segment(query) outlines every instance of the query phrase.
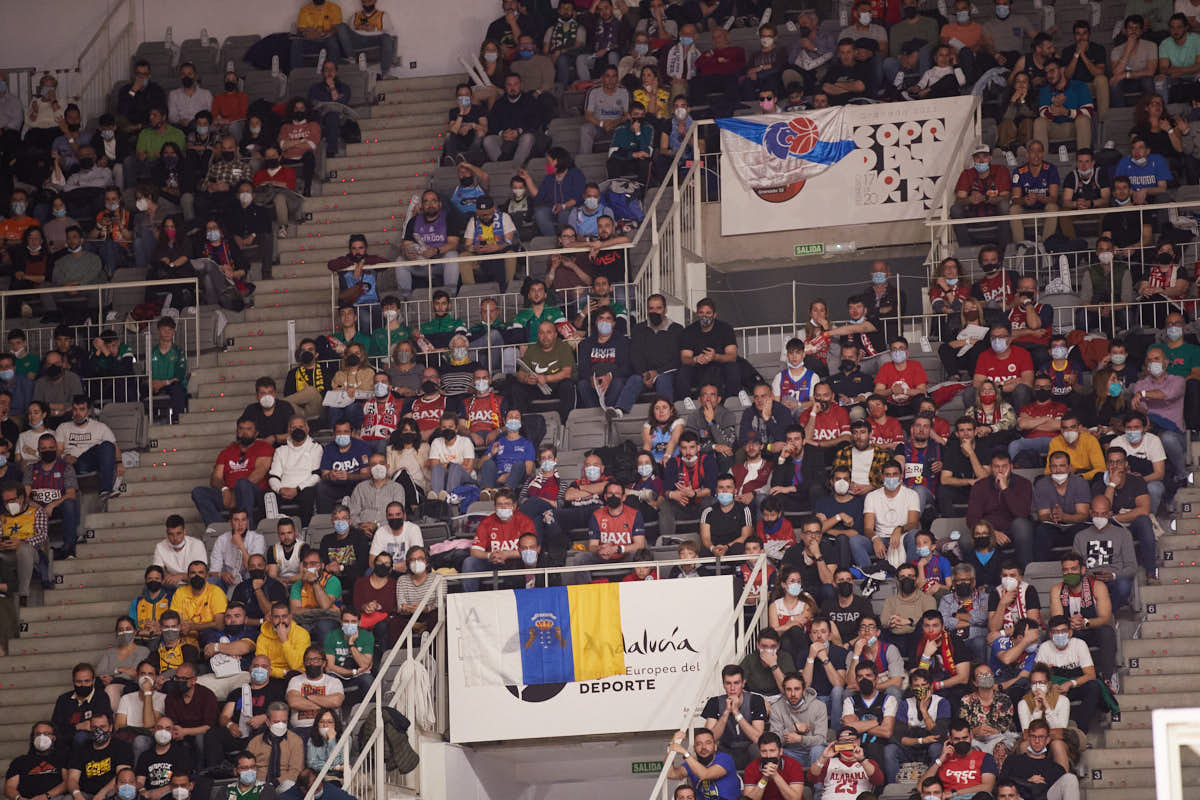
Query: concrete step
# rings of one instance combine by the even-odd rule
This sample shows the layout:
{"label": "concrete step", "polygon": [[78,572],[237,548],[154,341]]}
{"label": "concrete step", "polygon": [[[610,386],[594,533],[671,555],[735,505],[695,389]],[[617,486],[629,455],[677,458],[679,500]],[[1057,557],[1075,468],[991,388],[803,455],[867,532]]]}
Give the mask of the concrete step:
{"label": "concrete step", "polygon": [[426,100],[413,102],[408,100],[405,93],[399,94],[385,94],[383,102],[377,103],[375,107],[385,111],[388,106],[396,106],[402,113],[425,114],[431,114],[436,113],[440,110],[444,115],[449,109],[446,98],[448,94],[443,92],[440,98],[431,98]]}
{"label": "concrete step", "polygon": [[1083,790],[1083,796],[1088,800],[1156,800],[1155,788],[1152,786],[1142,787],[1102,788],[1092,787]]}
{"label": "concrete step", "polygon": [[[453,92],[446,92],[446,87],[438,85],[425,87],[404,87],[403,91],[392,92],[393,98],[391,102],[395,104],[408,104],[440,101],[444,104],[448,96],[453,102]],[[386,90],[378,93],[387,94]]]}
{"label": "concrete step", "polygon": [[376,83],[376,93],[383,94],[395,94],[408,91],[434,89],[452,91],[457,84],[465,81],[465,76],[460,73],[447,75],[397,78],[387,78]]}
{"label": "concrete step", "polygon": [[8,714],[7,709],[18,704],[41,704],[44,708],[52,710],[57,699],[65,690],[63,684],[55,685],[6,688],[0,688],[0,706],[6,707],[6,718]]}
{"label": "concrete step", "polygon": [[1182,674],[1155,674],[1145,675],[1139,670],[1126,676],[1122,680],[1120,700],[1123,708],[1126,697],[1141,695],[1152,695],[1164,693],[1195,691],[1198,683],[1197,676],[1194,672]]}
{"label": "concrete step", "polygon": [[1200,583],[1162,583],[1164,584],[1142,586],[1140,591],[1143,602],[1159,604],[1181,602],[1200,602]]}
{"label": "concrete step", "polygon": [[[112,646],[113,642],[111,624],[103,632],[83,633],[70,636],[58,636],[24,637],[10,642],[10,658],[23,655],[55,653],[61,658],[65,655],[72,660],[72,664],[82,660],[92,659],[104,649]],[[6,722],[8,721],[6,708]]]}
{"label": "concrete step", "polygon": [[[332,288],[327,267],[328,262],[345,254],[347,248],[333,240],[322,239],[302,249],[280,254],[280,261],[292,267],[323,275],[326,281],[324,294],[328,302],[332,302]],[[403,239],[403,230],[396,229],[391,231],[379,231],[370,236],[369,248],[384,259],[389,258],[392,245],[398,245]]]}
{"label": "concrete step", "polygon": [[[369,252],[379,253],[378,248],[386,242],[395,241],[403,231],[399,230],[399,221],[392,225],[375,229],[354,230],[351,225],[331,226],[317,226],[310,236],[293,237],[279,242],[279,251],[281,264],[291,256],[334,250],[338,253],[337,257],[346,254],[348,236],[352,233],[360,233],[367,237]],[[305,276],[300,279],[309,282],[305,284],[309,289],[329,289],[328,276],[331,274],[323,260],[325,281],[324,285],[310,285],[321,272],[314,271],[316,275],[307,275],[297,269],[297,273]],[[347,228],[346,232],[338,231],[326,233],[327,228]],[[315,257],[310,255],[305,263],[314,263]],[[307,224],[300,227],[303,232],[308,228]]]}
{"label": "concrete step", "polygon": [[[354,210],[369,209],[376,214],[393,210],[403,215],[412,192],[416,190],[410,187],[406,192],[402,186],[398,185],[386,191],[380,191],[374,194],[350,194],[341,192],[317,197],[305,198],[303,208],[306,213],[313,213],[315,217],[319,213]],[[426,184],[422,184],[419,188],[424,189]]]}
{"label": "concrete step", "polygon": [[1200,551],[1200,533],[1194,534],[1179,534],[1164,536],[1158,540],[1158,546],[1160,553],[1171,552],[1187,552]]}
{"label": "concrete step", "polygon": [[[100,528],[140,527],[161,524],[167,515],[161,509],[151,509],[143,511],[135,509],[133,500],[118,502],[110,502],[108,512],[89,515],[89,526],[99,532]],[[185,521],[200,520],[198,513],[188,504],[178,504],[173,512],[182,515]],[[211,473],[211,457],[206,466]]]}
{"label": "concrete step", "polygon": [[[160,520],[151,524],[116,526],[109,528],[89,528],[95,533],[95,538],[89,540],[88,545],[119,544],[138,542],[145,550],[147,560],[155,545],[165,537],[164,523]],[[205,527],[201,520],[197,519],[184,523],[189,535],[200,536]],[[204,481],[197,479],[197,486]]]}
{"label": "concrete step", "polygon": [[128,611],[129,603],[127,599],[113,599],[86,603],[73,604],[69,607],[45,605],[41,606],[31,606],[21,610],[21,620],[31,622],[45,622],[64,619],[74,616],[97,617],[114,619]]}
{"label": "concrete step", "polygon": [[1180,619],[1181,620],[1158,621],[1147,621],[1141,627],[1141,639],[1159,639],[1181,637],[1193,637],[1200,636],[1200,620]]}
{"label": "concrete step", "polygon": [[[1092,788],[1124,790],[1132,789],[1140,791],[1153,792],[1155,785],[1155,772],[1152,766],[1142,768],[1115,768],[1103,770],[1100,779],[1081,780],[1081,788],[1085,789],[1088,800],[1093,800]],[[1200,767],[1183,768],[1183,786],[1196,786],[1200,780]],[[1125,794],[1124,798],[1131,798],[1135,795]]]}
{"label": "concrete step", "polygon": [[1192,675],[1193,679],[1196,668],[1196,659],[1194,655],[1180,654],[1169,656],[1130,656],[1126,647],[1126,659],[1128,664],[1127,677],[1149,678],[1157,676]]}
{"label": "concrete step", "polygon": [[[148,564],[158,539],[149,538],[143,539],[123,539],[116,541],[87,540],[78,550],[76,561],[102,560],[108,563],[127,563],[131,559],[135,562]],[[186,498],[188,494],[176,495],[176,503],[179,503],[181,498]]]}
{"label": "concrete step", "polygon": [[386,202],[392,206],[399,203],[398,197],[402,197],[406,204],[410,194],[427,188],[430,180],[428,174],[415,174],[407,173],[403,176],[375,178],[374,177],[352,178],[327,184],[323,190],[322,198],[339,198],[366,194],[385,193],[391,196]]}
{"label": "concrete step", "polygon": [[[111,639],[115,624],[116,618],[126,612],[128,608],[115,614],[91,617],[87,616],[67,615],[60,619],[40,621],[21,621],[28,626],[21,634],[22,638],[31,638],[69,636],[108,630]],[[0,698],[0,705],[4,704]]]}
{"label": "concrete step", "polygon": [[49,706],[40,703],[31,705],[15,705],[5,709],[5,720],[8,726],[24,730],[24,738],[28,740],[28,728],[35,722],[45,718],[52,709],[53,702]]}
{"label": "concrete step", "polygon": [[[330,159],[327,163],[327,170],[331,173],[336,173],[334,181],[350,175],[361,177],[365,174],[373,174],[377,170],[393,170],[408,167],[411,173],[417,171],[434,171],[439,164],[440,153],[423,152],[399,156],[393,153],[385,153],[374,155],[361,154]],[[385,132],[388,138],[410,134],[410,129],[393,129]],[[383,173],[376,177],[384,177]],[[413,135],[423,135],[418,132]]]}
{"label": "concrete step", "polygon": [[[289,319],[329,319],[332,315],[332,300],[327,294],[323,303],[312,303],[264,306],[257,305],[246,313],[249,321],[266,322],[285,321]],[[276,376],[277,380],[283,376]]]}
{"label": "concrete step", "polygon": [[1129,748],[1152,747],[1153,741],[1153,733],[1151,728],[1124,729],[1120,728],[1111,728],[1103,732],[1103,740],[1105,748]]}
{"label": "concrete step", "polygon": [[399,230],[402,234],[403,215],[393,215],[362,219],[352,219],[322,223],[306,222],[299,227],[299,235],[279,242],[281,246],[287,243],[294,242],[309,244],[315,241],[347,240],[350,235],[360,233],[366,236],[370,245],[373,235],[381,233],[393,233]]}
{"label": "concrete step", "polygon": [[395,104],[380,107],[384,112],[378,115],[374,114],[368,119],[363,119],[359,121],[360,128],[365,137],[374,135],[376,131],[403,129],[429,129],[433,134],[447,129],[447,115],[434,113],[424,114],[403,113]]}
{"label": "concrete step", "polygon": [[365,161],[368,157],[346,159],[346,166],[330,173],[325,182],[324,193],[335,191],[344,185],[372,180],[404,180],[429,179],[438,165],[440,146],[436,152],[422,153],[420,158],[412,158],[407,155],[402,159],[397,159],[391,155],[370,156],[369,159],[387,162],[390,158],[393,163],[384,163],[367,166],[359,163],[359,159]]}
{"label": "concrete step", "polygon": [[194,475],[205,474],[196,470],[202,466],[206,469],[211,469],[211,465],[190,465],[185,462],[168,463],[166,453],[143,453],[141,466],[127,469],[126,474],[127,483],[141,482],[147,480],[156,480],[177,479]]}
{"label": "concrete step", "polygon": [[1151,613],[1148,606],[1146,610],[1146,620],[1163,621],[1191,619],[1200,619],[1200,602],[1181,602],[1162,604],[1147,604],[1155,607]]}
{"label": "concrete step", "polygon": [[368,141],[347,145],[345,158],[350,159],[360,156],[374,156],[388,154],[395,154],[399,155],[398,161],[403,162],[415,158],[425,159],[431,157],[436,160],[441,155],[442,139],[435,134],[409,135],[407,131],[400,130],[392,131],[384,130],[376,132]]}
{"label": "concrete step", "polygon": [[[328,275],[308,275],[297,273],[287,277],[280,277],[258,282],[255,295],[256,301],[278,295],[290,295],[302,291],[323,290],[329,287]],[[287,242],[297,241],[294,239],[280,241],[280,246]]]}
{"label": "concrete step", "polygon": [[[1089,770],[1101,769],[1106,771],[1110,769],[1141,768],[1154,768],[1154,753],[1152,745],[1143,747],[1105,748],[1089,749],[1084,755],[1084,762]],[[1200,757],[1188,749],[1183,750],[1183,762],[1185,766],[1200,766]]]}
{"label": "concrete step", "polygon": [[197,363],[197,369],[214,369],[255,364],[260,365],[269,365],[276,368],[282,363],[286,365],[289,353],[285,346],[286,342],[286,335],[282,338],[282,345],[268,348],[244,349],[231,349],[227,351],[216,351],[202,354],[200,359]]}
{"label": "concrete step", "polygon": [[1187,566],[1179,566],[1163,567],[1160,571],[1159,578],[1165,584],[1171,584],[1175,585],[1200,582],[1200,564],[1192,564],[1190,558]]}
{"label": "concrete step", "polygon": [[[249,385],[245,390],[253,394],[253,383],[256,379],[264,374],[273,375],[279,367],[278,362],[272,367],[265,368],[262,364],[255,363],[245,364],[221,365],[209,368],[199,368],[192,373],[198,384],[216,387],[223,386],[227,388],[231,384],[237,385],[244,381],[249,381]],[[283,377],[279,375],[276,380]]]}
{"label": "concrete step", "polygon": [[285,332],[275,334],[264,334],[260,336],[243,336],[227,337],[233,339],[233,343],[220,351],[215,351],[218,357],[231,354],[256,352],[260,350],[273,353],[278,352],[287,353],[288,338]]}
{"label": "concrete step", "polygon": [[1167,691],[1154,693],[1136,694],[1123,693],[1118,697],[1123,717],[1126,712],[1139,711],[1148,711],[1160,708],[1171,708],[1190,707],[1196,704],[1195,685],[1194,681],[1189,691]]}
{"label": "concrete step", "polygon": [[[71,683],[71,668],[73,664],[64,662],[60,657],[58,667],[51,663],[49,657],[41,657],[46,663],[35,669],[10,672],[0,672],[0,689],[18,689],[44,687],[53,687],[61,694]],[[39,658],[35,656],[30,658]]]}

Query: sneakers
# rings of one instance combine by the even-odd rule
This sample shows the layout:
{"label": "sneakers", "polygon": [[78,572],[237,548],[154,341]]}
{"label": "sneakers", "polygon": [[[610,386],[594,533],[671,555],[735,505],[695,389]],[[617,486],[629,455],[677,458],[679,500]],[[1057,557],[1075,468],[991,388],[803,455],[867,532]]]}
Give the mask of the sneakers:
{"label": "sneakers", "polygon": [[685,410],[691,412],[696,410],[697,408],[695,401],[692,398],[688,397],[683,400]]}
{"label": "sneakers", "polygon": [[605,408],[605,415],[610,419],[622,419],[624,416],[624,412],[620,408],[614,407]]}
{"label": "sneakers", "polygon": [[1011,150],[1005,150],[1005,158],[1007,165],[1010,169],[1015,169],[1019,166],[1016,158],[1014,154]]}
{"label": "sneakers", "polygon": [[283,240],[288,238],[288,229],[285,225],[279,228],[277,236],[278,239]]}
{"label": "sneakers", "polygon": [[1111,692],[1114,696],[1120,694],[1120,682],[1119,673],[1114,671],[1113,673],[1105,682]]}
{"label": "sneakers", "polygon": [[280,60],[278,55],[273,55],[271,62],[271,71],[272,77],[278,78],[280,75]]}
{"label": "sneakers", "polygon": [[365,52],[363,53],[359,53],[357,59],[357,64],[359,71],[363,72],[367,72],[367,63],[366,56]]}
{"label": "sneakers", "polygon": [[1068,151],[1066,145],[1060,145],[1058,149],[1058,155],[1060,163],[1068,163],[1069,159],[1068,155]]}
{"label": "sneakers", "polygon": [[743,390],[739,390],[738,397],[741,404],[743,408],[748,408],[752,405],[752,401],[750,397],[744,389]]}
{"label": "sneakers", "polygon": [[212,536],[216,535],[217,531],[216,526],[208,525],[203,533],[207,536]]}
{"label": "sneakers", "polygon": [[322,48],[319,53],[318,58],[316,64],[316,71],[319,75],[322,71],[323,65],[327,58],[327,53],[326,49]]}
{"label": "sneakers", "polygon": [[451,505],[458,505],[462,502],[462,498],[458,495],[452,492],[450,493],[443,493],[445,501],[446,502]]}
{"label": "sneakers", "polygon": [[485,502],[494,500],[498,493],[498,490],[494,488],[484,488],[480,494],[480,500]]}

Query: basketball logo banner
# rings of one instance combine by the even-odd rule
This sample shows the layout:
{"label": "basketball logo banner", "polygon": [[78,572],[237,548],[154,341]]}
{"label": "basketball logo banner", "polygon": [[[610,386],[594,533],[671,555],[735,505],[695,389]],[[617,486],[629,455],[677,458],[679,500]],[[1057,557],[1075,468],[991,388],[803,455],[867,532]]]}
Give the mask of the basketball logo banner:
{"label": "basketball logo banner", "polygon": [[948,164],[961,137],[969,131],[977,98],[968,96],[896,103],[853,105],[784,114],[759,115],[716,120],[721,133],[721,234],[729,235],[863,223],[919,219],[927,216],[942,181],[956,179],[961,166]]}

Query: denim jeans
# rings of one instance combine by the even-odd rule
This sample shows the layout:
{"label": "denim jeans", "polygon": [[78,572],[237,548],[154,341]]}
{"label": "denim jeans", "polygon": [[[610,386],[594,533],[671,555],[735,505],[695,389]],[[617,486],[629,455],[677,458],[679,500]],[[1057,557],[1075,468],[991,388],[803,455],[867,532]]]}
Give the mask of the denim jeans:
{"label": "denim jeans", "polygon": [[1157,571],[1157,546],[1152,523],[1149,516],[1137,516],[1126,525],[1134,539],[1138,554],[1138,559],[1146,570],[1148,575],[1154,575]]}
{"label": "denim jeans", "polygon": [[342,408],[328,407],[328,420],[330,427],[334,427],[340,422],[344,421],[349,422],[352,428],[356,430],[361,429],[363,422],[363,409],[361,401],[355,401],[350,404]]}
{"label": "denim jeans", "polygon": [[[501,485],[498,480],[501,474],[498,466],[492,458],[487,458],[479,465],[479,485],[483,488],[495,488]],[[525,480],[525,462],[518,461],[512,465],[503,486],[512,489],[514,493],[519,492]]]}
{"label": "denim jeans", "polygon": [[380,73],[386,75],[391,68],[394,61],[397,47],[397,38],[389,34],[364,35],[354,31],[346,22],[336,26],[335,33],[343,56],[351,59],[355,58],[358,52],[380,43]]}
{"label": "denim jeans", "polygon": [[[206,525],[214,525],[222,521],[224,508],[220,491],[210,486],[200,486],[193,489],[191,498]],[[249,515],[251,530],[256,524],[256,508],[262,503],[263,491],[255,484],[242,477],[234,485],[235,508],[245,509]]]}
{"label": "denim jeans", "polygon": [[[631,376],[624,378],[614,376],[611,380],[609,387],[605,394],[605,406],[610,407],[616,406],[626,413],[630,412],[641,391],[642,383],[639,376]],[[581,380],[578,385],[579,399],[579,408],[595,408],[600,406],[599,396],[590,381]]]}
{"label": "denim jeans", "polygon": [[75,554],[80,520],[80,508],[78,500],[67,498],[52,511],[51,518],[61,519],[62,525],[63,545],[62,549],[65,554]]}
{"label": "denim jeans", "polygon": [[293,38],[290,43],[290,69],[294,70],[302,66],[305,53],[318,53],[321,49],[325,49],[327,60],[337,62],[342,56],[337,36],[331,31],[330,35],[321,39],[313,39]]}
{"label": "denim jeans", "polygon": [[564,209],[555,214],[550,205],[537,205],[534,209],[534,218],[540,236],[553,236],[557,234],[556,226],[567,226],[570,213],[570,209]]}
{"label": "denim jeans", "polygon": [[1023,453],[1033,453],[1043,459],[1048,453],[1051,437],[1039,436],[1038,437],[1017,439],[1009,443],[1008,448],[1009,457],[1013,460],[1015,467],[1018,457]]}
{"label": "denim jeans", "polygon": [[436,464],[432,467],[430,485],[431,491],[436,492],[446,491],[451,492],[459,486],[472,481],[470,476],[457,462],[444,465]]}
{"label": "denim jeans", "polygon": [[93,446],[78,457],[75,464],[75,471],[79,474],[99,472],[100,492],[108,492],[112,490],[116,475],[116,466],[115,459],[116,449],[114,443],[105,441]]}

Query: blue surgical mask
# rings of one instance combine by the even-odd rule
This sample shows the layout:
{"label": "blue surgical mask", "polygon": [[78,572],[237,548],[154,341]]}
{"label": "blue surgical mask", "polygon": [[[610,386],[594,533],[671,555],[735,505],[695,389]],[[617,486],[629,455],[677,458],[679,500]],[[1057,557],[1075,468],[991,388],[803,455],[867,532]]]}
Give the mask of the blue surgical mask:
{"label": "blue surgical mask", "polygon": [[801,583],[795,582],[786,584],[786,589],[788,594],[793,597],[799,597],[803,592],[803,587]]}
{"label": "blue surgical mask", "polygon": [[1113,382],[1108,387],[1107,392],[1110,397],[1119,397],[1122,392],[1122,385],[1117,382]]}
{"label": "blue surgical mask", "polygon": [[250,672],[252,682],[261,684],[267,682],[270,676],[268,669],[260,667],[254,667]]}
{"label": "blue surgical mask", "polygon": [[1177,341],[1183,338],[1183,330],[1181,326],[1175,325],[1171,325],[1166,327],[1166,336],[1170,341]]}
{"label": "blue surgical mask", "polygon": [[253,769],[239,771],[239,783],[244,786],[252,786],[256,783],[257,771]]}
{"label": "blue surgical mask", "polygon": [[15,371],[11,369],[4,370],[0,370],[0,380],[7,382],[12,380],[15,376]]}
{"label": "blue surgical mask", "polygon": [[525,565],[531,567],[537,565],[538,555],[538,551],[531,549],[521,549],[520,553],[522,561]]}
{"label": "blue surgical mask", "polygon": [[919,546],[916,548],[916,552],[919,558],[924,558],[929,556],[931,552],[931,548],[923,546]]}
{"label": "blue surgical mask", "polygon": [[1137,445],[1143,440],[1143,431],[1139,430],[1127,430],[1125,435],[1130,444]]}
{"label": "blue surgical mask", "polygon": [[1070,639],[1070,634],[1061,632],[1052,634],[1051,639],[1055,646],[1061,649],[1066,647]]}
{"label": "blue surgical mask", "polygon": [[534,55],[534,51],[529,49],[523,49],[518,52],[522,60],[530,59]]}
{"label": "blue surgical mask", "polygon": [[348,520],[340,519],[334,521],[333,526],[334,531],[339,534],[344,534],[349,530],[350,524]]}
{"label": "blue surgical mask", "polygon": [[890,476],[884,478],[883,481],[884,488],[890,491],[894,491],[900,487],[901,481],[899,477]]}
{"label": "blue surgical mask", "polygon": [[349,446],[352,437],[348,434],[339,434],[335,436],[335,442],[337,446],[343,448]]}
{"label": "blue surgical mask", "polygon": [[23,201],[10,202],[10,207],[11,211],[14,216],[20,216],[24,214],[26,209],[26,205]]}
{"label": "blue surgical mask", "polygon": [[684,46],[691,46],[694,42],[694,37],[682,36],[679,40],[680,44]]}
{"label": "blue surgical mask", "polygon": [[540,466],[541,470],[548,473],[553,472],[556,467],[556,461],[550,459],[546,459],[541,462]]}
{"label": "blue surgical mask", "polygon": [[1141,166],[1145,166],[1148,160],[1146,157],[1136,158],[1131,158],[1131,160],[1134,165]]}
{"label": "blue surgical mask", "polygon": [[966,24],[970,19],[970,12],[966,10],[957,11],[955,15],[956,21],[960,24]]}
{"label": "blue surgical mask", "polygon": [[52,215],[56,218],[64,218],[66,215],[66,208],[59,208],[57,209],[52,209]]}
{"label": "blue surgical mask", "polygon": [[734,499],[733,493],[729,492],[716,492],[716,498],[718,503],[723,506],[732,504]]}
{"label": "blue surgical mask", "polygon": [[953,287],[957,285],[960,280],[957,277],[953,278],[945,278],[946,285]]}
{"label": "blue surgical mask", "polygon": [[902,364],[906,362],[907,356],[907,352],[903,350],[898,350],[890,352],[891,360],[896,364]]}
{"label": "blue surgical mask", "polygon": [[1051,355],[1054,360],[1064,360],[1067,356],[1067,348],[1060,346],[1051,347]]}
{"label": "blue surgical mask", "polygon": [[1007,18],[1011,12],[1010,7],[1005,5],[998,5],[993,9],[997,18],[1002,20]]}
{"label": "blue surgical mask", "polygon": [[1004,353],[1008,348],[1008,340],[1003,338],[993,338],[991,341],[991,348],[997,353]]}
{"label": "blue surgical mask", "polygon": [[613,331],[613,322],[606,320],[599,320],[596,324],[597,332],[602,336],[610,336]]}
{"label": "blue surgical mask", "polygon": [[872,272],[871,277],[872,283],[877,285],[884,284],[887,280],[887,273],[883,272]]}
{"label": "blue surgical mask", "polygon": [[974,163],[974,167],[978,173],[986,173],[990,168],[990,162],[986,162],[982,163]]}
{"label": "blue surgical mask", "polygon": [[206,237],[207,241],[214,243],[219,242],[221,238],[221,233],[217,230],[206,231]]}
{"label": "blue surgical mask", "polygon": [[1040,749],[1035,749],[1031,746],[1027,746],[1027,750],[1033,755],[1040,756],[1044,755],[1047,751],[1048,747],[1043,747]]}
{"label": "blue surgical mask", "polygon": [[117,794],[120,800],[132,800],[136,795],[136,788],[133,784],[129,784],[120,784],[117,789]]}
{"label": "blue surgical mask", "polygon": [[593,482],[597,481],[601,478],[602,472],[602,468],[597,466],[591,465],[593,466],[586,466],[584,470],[585,477],[588,481]]}
{"label": "blue surgical mask", "polygon": [[653,475],[653,464],[640,464],[637,468],[638,473],[642,478],[647,478]]}
{"label": "blue surgical mask", "polygon": [[583,203],[584,207],[590,211],[594,211],[599,208],[600,200],[597,196],[588,196],[584,198]]}
{"label": "blue surgical mask", "polygon": [[639,56],[643,56],[647,54],[649,50],[649,44],[640,42],[639,43],[635,43],[634,48],[635,54]]}
{"label": "blue surgical mask", "polygon": [[505,422],[505,429],[511,432],[519,432],[522,424],[521,420],[517,419],[510,419]]}
{"label": "blue surgical mask", "polygon": [[359,627],[357,623],[348,623],[342,623],[341,628],[344,635],[348,637],[356,635]]}

